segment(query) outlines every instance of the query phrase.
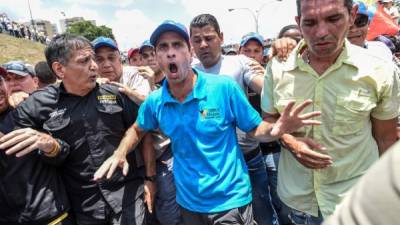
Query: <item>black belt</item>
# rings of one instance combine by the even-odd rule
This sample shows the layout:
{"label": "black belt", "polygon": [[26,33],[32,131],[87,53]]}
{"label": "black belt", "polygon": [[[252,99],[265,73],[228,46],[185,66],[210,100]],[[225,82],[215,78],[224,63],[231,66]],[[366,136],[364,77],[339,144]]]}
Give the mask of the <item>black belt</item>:
{"label": "black belt", "polygon": [[274,141],[273,142],[261,143],[260,142],[260,147],[263,154],[263,155],[267,155],[271,153],[276,153],[280,152],[281,147],[279,143],[280,142]]}
{"label": "black belt", "polygon": [[249,151],[246,151],[244,155],[245,161],[247,162],[249,161],[258,155],[261,151],[260,147],[259,146]]}

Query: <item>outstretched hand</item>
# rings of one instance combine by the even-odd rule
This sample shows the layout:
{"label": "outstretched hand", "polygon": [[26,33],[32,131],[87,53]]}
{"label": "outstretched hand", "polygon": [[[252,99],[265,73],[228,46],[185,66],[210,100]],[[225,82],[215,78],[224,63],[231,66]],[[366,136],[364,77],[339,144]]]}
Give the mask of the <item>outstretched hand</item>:
{"label": "outstretched hand", "polygon": [[312,100],[307,100],[302,103],[293,109],[294,105],[295,105],[295,101],[290,101],[286,107],[284,108],[283,112],[279,118],[274,125],[271,131],[271,136],[275,137],[279,137],[286,133],[291,133],[296,131],[304,126],[311,125],[320,125],[322,122],[315,120],[311,120],[311,118],[318,116],[322,113],[318,111],[303,114],[299,115],[306,107],[312,104]]}
{"label": "outstretched hand", "polygon": [[129,165],[127,161],[126,156],[125,154],[121,153],[116,150],[112,156],[107,159],[95,173],[93,179],[94,181],[98,181],[102,179],[106,175],[106,179],[110,179],[118,167],[122,169],[123,174],[125,177],[128,173],[129,169]]}
{"label": "outstretched hand", "polygon": [[294,137],[290,135],[285,135],[281,139],[284,145],[284,147],[290,151],[297,161],[305,167],[311,169],[323,169],[333,164],[333,158],[327,154],[327,149],[310,138],[300,137]]}

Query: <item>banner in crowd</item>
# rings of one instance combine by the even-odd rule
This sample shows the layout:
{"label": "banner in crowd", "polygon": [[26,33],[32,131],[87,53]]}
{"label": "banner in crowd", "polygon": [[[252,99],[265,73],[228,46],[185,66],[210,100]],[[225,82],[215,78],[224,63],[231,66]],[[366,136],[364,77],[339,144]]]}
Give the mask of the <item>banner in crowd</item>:
{"label": "banner in crowd", "polygon": [[367,40],[374,40],[377,36],[382,35],[396,35],[399,31],[400,30],[398,25],[392,19],[384,10],[382,5],[378,4],[376,0],[362,0],[362,2],[364,2],[369,5],[368,6],[368,10],[369,10],[371,14],[371,18],[368,35],[367,36]]}

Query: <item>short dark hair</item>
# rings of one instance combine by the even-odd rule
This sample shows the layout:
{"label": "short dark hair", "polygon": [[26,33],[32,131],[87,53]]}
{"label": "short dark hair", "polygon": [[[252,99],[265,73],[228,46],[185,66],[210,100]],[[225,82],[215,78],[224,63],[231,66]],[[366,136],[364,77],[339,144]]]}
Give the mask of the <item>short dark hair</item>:
{"label": "short dark hair", "polygon": [[[351,12],[353,5],[353,0],[342,0],[344,1],[344,5],[348,10],[349,14]],[[300,16],[301,16],[301,1],[303,0],[296,0],[297,8],[297,15]]]}
{"label": "short dark hair", "polygon": [[287,25],[283,27],[280,31],[278,35],[278,38],[282,38],[285,32],[287,32],[289,30],[296,29],[294,30],[299,30],[299,29],[298,25],[294,24],[290,24],[292,25]]}
{"label": "short dark hair", "polygon": [[60,62],[63,66],[67,64],[71,56],[73,51],[89,47],[93,48],[91,42],[84,37],[76,35],[64,33],[65,34],[56,35],[51,41],[45,50],[45,54],[47,63],[51,69],[54,62]]}
{"label": "short dark hair", "polygon": [[192,29],[196,27],[197,28],[201,28],[205,26],[210,25],[214,28],[217,33],[220,34],[220,28],[217,20],[213,15],[209,14],[201,14],[193,18],[190,24],[190,37],[192,34]]}
{"label": "short dark hair", "polygon": [[35,68],[35,71],[36,75],[41,83],[46,84],[51,84],[55,82],[56,82],[56,76],[51,69],[47,63],[48,62],[43,61],[36,63],[34,70]]}

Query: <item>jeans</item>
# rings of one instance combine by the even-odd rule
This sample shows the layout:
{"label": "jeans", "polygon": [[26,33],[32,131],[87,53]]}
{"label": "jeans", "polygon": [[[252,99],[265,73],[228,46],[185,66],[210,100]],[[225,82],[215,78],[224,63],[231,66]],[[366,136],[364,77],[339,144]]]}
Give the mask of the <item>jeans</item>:
{"label": "jeans", "polygon": [[274,208],[275,209],[279,219],[280,224],[289,224],[290,220],[289,219],[290,208],[283,203],[280,199],[277,193],[278,163],[279,165],[280,152],[275,152],[277,153],[272,153],[265,155],[264,154],[264,159],[266,166],[269,180],[268,178],[271,197]]}
{"label": "jeans", "polygon": [[170,147],[160,156],[160,157],[157,161],[157,179],[156,177],[158,191],[156,196],[155,205],[155,210],[158,221],[163,225],[181,225],[183,224],[180,211],[180,208],[176,202],[176,189],[173,174],[173,160],[172,153]]}
{"label": "jeans", "polygon": [[296,225],[321,225],[323,221],[323,218],[320,211],[318,213],[318,217],[315,217],[309,214],[293,209],[291,209],[291,211],[289,215],[289,217],[292,223]]}
{"label": "jeans", "polygon": [[270,192],[268,185],[268,176],[265,163],[264,163],[261,151],[259,154],[247,162],[247,165],[251,182],[252,187],[252,191],[253,201],[252,201],[254,216],[255,221],[260,225],[275,225],[279,224],[277,218],[276,213],[274,209],[271,201]]}
{"label": "jeans", "polygon": [[203,213],[193,212],[181,207],[182,216],[185,225],[258,225],[254,221],[253,215],[252,204],[248,204],[241,207],[235,208],[221,212],[215,213]]}

